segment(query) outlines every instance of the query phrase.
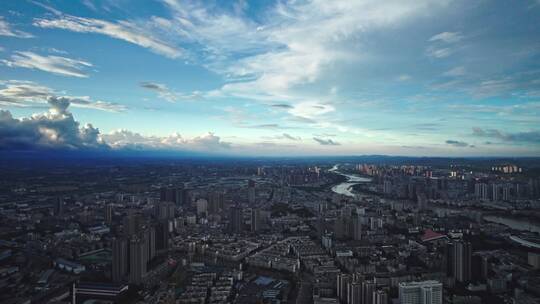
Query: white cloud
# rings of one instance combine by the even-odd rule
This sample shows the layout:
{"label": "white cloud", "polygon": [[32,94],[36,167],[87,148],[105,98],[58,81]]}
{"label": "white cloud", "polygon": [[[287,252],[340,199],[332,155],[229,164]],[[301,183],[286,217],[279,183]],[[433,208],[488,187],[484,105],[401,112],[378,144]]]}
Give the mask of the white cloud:
{"label": "white cloud", "polygon": [[399,75],[397,78],[398,81],[407,81],[411,79],[411,76],[406,74],[401,74],[403,75]]}
{"label": "white cloud", "polygon": [[3,18],[5,17],[0,16],[0,36],[4,36],[22,38],[31,38],[35,37],[31,34],[23,31],[17,30],[12,29],[10,24]]}
{"label": "white cloud", "polygon": [[97,12],[99,10],[97,6],[91,1],[93,0],[82,0],[82,4],[89,9],[95,12]]}
{"label": "white cloud", "polygon": [[118,130],[107,134],[103,134],[91,124],[81,125],[68,110],[69,106],[73,104],[73,100],[65,97],[56,97],[52,96],[47,99],[48,112],[42,113],[37,113],[28,117],[14,118],[10,111],[0,110],[0,150],[7,151],[53,149],[70,150],[107,150],[111,148],[122,150],[126,149],[186,151],[212,153],[219,153],[227,151],[231,148],[231,144],[224,141],[218,136],[210,132],[191,138],[185,138],[177,132],[165,137],[153,136],[146,136],[127,130]]}
{"label": "white cloud", "polygon": [[[106,21],[59,14],[58,18],[36,19],[34,25],[51,28],[61,28],[79,32],[94,32],[125,40],[114,26],[119,26],[123,29],[137,29],[129,32],[145,33],[144,37],[150,37],[176,50],[181,50],[177,46],[187,45],[182,50],[183,57],[190,62],[194,61],[223,76],[226,82],[221,88],[202,94],[209,98],[240,98],[267,104],[287,104],[293,108],[283,112],[289,113],[296,122],[311,122],[316,119],[319,124],[330,118],[329,112],[339,116],[341,94],[331,88],[337,84],[321,81],[339,70],[335,69],[343,64],[354,65],[370,60],[365,48],[363,36],[368,36],[371,31],[393,28],[419,17],[431,15],[447,5],[448,1],[419,0],[414,2],[365,0],[355,1],[279,1],[272,7],[268,8],[260,18],[251,18],[245,15],[242,8],[232,9],[195,1],[161,0],[170,11],[170,16],[151,17],[149,21]],[[170,101],[195,97],[190,94],[180,94],[159,83],[149,83],[161,98]],[[321,90],[310,90],[309,86],[317,87],[320,83]],[[402,75],[401,80],[407,80],[407,75]],[[327,126],[336,126],[328,122]]]}
{"label": "white cloud", "polygon": [[203,98],[202,92],[195,91],[190,94],[183,94],[175,92],[167,87],[166,85],[158,83],[150,82],[143,82],[139,84],[143,88],[157,92],[159,97],[166,100],[170,102],[175,102],[179,100],[198,100]]}
{"label": "white cloud", "polygon": [[211,152],[214,149],[229,149],[231,145],[230,143],[221,141],[220,137],[209,131],[208,133],[201,135],[186,141],[190,145],[195,148],[210,149]]}
{"label": "white cloud", "polygon": [[59,56],[44,56],[31,52],[15,52],[15,54],[11,56],[9,60],[7,59],[1,60],[5,65],[11,67],[18,67],[41,70],[47,72],[65,76],[80,77],[84,78],[89,76],[82,71],[87,67],[92,67],[92,64],[88,62]]}
{"label": "white cloud", "polygon": [[509,77],[504,78],[484,80],[470,89],[472,95],[477,98],[483,98],[500,95],[501,94],[509,94],[515,90],[519,87],[519,83],[513,79]]}
{"label": "white cloud", "polygon": [[5,87],[0,90],[0,105],[8,106],[25,107],[34,106],[37,104],[45,104],[48,97],[54,95],[54,92],[50,88],[30,82],[22,81],[8,81],[0,83]]}
{"label": "white cloud", "polygon": [[159,17],[154,17],[150,25],[155,32],[163,31],[170,35],[178,36],[182,42],[197,43],[202,49],[202,55],[207,58],[212,58],[215,62],[224,59],[230,55],[239,53],[248,54],[262,50],[267,46],[271,46],[270,42],[266,41],[267,34],[259,29],[258,24],[241,16],[238,11],[231,13],[227,13],[223,11],[213,11],[201,4],[190,1],[181,2],[173,0],[164,0],[163,2],[169,7],[173,15],[173,19],[167,19]]}
{"label": "white cloud", "polygon": [[74,107],[85,108],[105,111],[108,112],[122,112],[127,110],[126,106],[116,103],[98,100],[93,100],[88,96],[63,96],[63,98],[67,98]]}
{"label": "white cloud", "polygon": [[110,37],[126,41],[149,49],[156,53],[172,58],[178,58],[181,54],[181,50],[162,41],[152,35],[152,33],[146,32],[143,28],[132,22],[126,21],[111,22],[97,19],[79,17],[63,14],[54,19],[35,19],[33,25],[44,28],[54,28],[67,30],[75,32],[86,33],[94,33],[106,35]]}
{"label": "white cloud", "polygon": [[193,151],[206,152],[218,152],[230,149],[232,144],[222,141],[220,137],[210,132],[191,138],[185,138],[178,133],[174,133],[168,136],[163,137],[155,136],[145,136],[138,133],[123,129],[106,134],[102,134],[102,138],[107,144],[116,149],[125,149],[127,148],[142,149],[177,150]]}
{"label": "white cloud", "polygon": [[426,55],[436,58],[444,58],[450,56],[453,52],[454,51],[450,48],[441,48],[431,47],[431,46],[426,49]]}
{"label": "white cloud", "polygon": [[[428,14],[434,9],[445,6],[446,1],[416,1],[412,2],[363,0],[364,1],[308,1],[290,1],[280,2],[257,22],[246,18],[242,15],[188,2],[181,2],[174,0],[164,0],[175,18],[170,19],[154,18],[155,28],[167,28],[169,34],[177,35],[181,41],[186,41],[198,44],[202,50],[196,54],[202,56],[206,65],[210,68],[227,77],[231,82],[223,86],[220,92],[214,95],[241,97],[268,103],[278,100],[290,103],[301,103],[312,99],[297,88],[319,81],[324,72],[338,62],[361,60],[362,54],[358,49],[358,38],[371,29],[393,26],[411,17]],[[328,99],[328,95],[315,99]]]}
{"label": "white cloud", "polygon": [[426,48],[426,55],[430,57],[437,58],[443,58],[447,57],[451,55],[455,52],[455,48],[448,45],[455,44],[463,39],[463,36],[458,32],[442,32],[431,37],[429,40],[432,44]]}
{"label": "white cloud", "polygon": [[313,119],[319,116],[335,111],[334,107],[330,105],[313,102],[303,102],[296,104],[287,111],[291,114],[298,117],[310,119]]}
{"label": "white cloud", "polygon": [[61,96],[56,92],[49,88],[32,82],[24,81],[9,81],[5,82],[0,82],[0,85],[4,87],[0,89],[0,105],[15,107],[41,107],[52,102],[61,100],[64,103],[71,104],[73,107],[86,108],[111,112],[118,112],[125,111],[127,108],[123,105],[111,102],[97,100],[93,100],[87,96]]}
{"label": "white cloud", "polygon": [[445,76],[448,76],[453,77],[462,76],[466,74],[466,70],[465,67],[461,66],[459,66],[449,70],[442,74]]}
{"label": "white cloud", "polygon": [[463,39],[463,36],[458,32],[443,32],[432,36],[429,40],[429,41],[434,42],[438,41],[446,43],[454,43],[458,42]]}

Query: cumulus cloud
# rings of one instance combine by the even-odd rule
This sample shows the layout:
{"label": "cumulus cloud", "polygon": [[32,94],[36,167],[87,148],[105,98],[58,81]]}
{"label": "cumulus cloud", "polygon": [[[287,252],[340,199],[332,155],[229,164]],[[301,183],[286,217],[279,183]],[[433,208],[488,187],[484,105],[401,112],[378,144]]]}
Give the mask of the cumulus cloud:
{"label": "cumulus cloud", "polygon": [[84,71],[85,68],[92,67],[91,63],[85,61],[73,59],[65,57],[49,55],[44,56],[31,52],[16,52],[9,59],[5,59],[1,61],[4,64],[9,67],[18,67],[31,69],[35,69],[59,75],[66,76],[79,77],[84,78],[89,76]]}
{"label": "cumulus cloud", "polygon": [[191,138],[185,138],[178,133],[174,133],[168,136],[163,137],[155,136],[145,136],[138,133],[123,129],[107,134],[103,134],[102,137],[107,144],[116,149],[128,149],[151,150],[176,150],[189,151],[212,152],[218,152],[227,150],[231,148],[231,143],[222,141],[220,137],[211,132]]}
{"label": "cumulus cloud", "polygon": [[40,107],[45,105],[62,101],[75,107],[92,109],[113,112],[121,112],[127,109],[125,106],[117,103],[97,100],[93,100],[88,96],[60,96],[53,89],[32,82],[24,81],[12,81],[0,82],[0,105],[20,107]]}
{"label": "cumulus cloud", "polygon": [[31,38],[35,37],[31,34],[23,31],[13,29],[9,23],[3,18],[5,17],[0,16],[0,36],[4,36],[20,38]]}
{"label": "cumulus cloud", "polygon": [[70,150],[93,149],[100,149],[107,148],[107,145],[103,142],[99,136],[99,130],[90,124],[82,126],[74,118],[72,114],[68,111],[69,103],[68,99],[58,98],[49,98],[50,111],[42,114],[35,114],[30,117],[18,119],[13,117],[10,111],[0,110],[0,150],[24,150],[47,149],[65,149]]}
{"label": "cumulus cloud", "polygon": [[495,129],[485,129],[474,127],[472,135],[478,137],[490,138],[497,139],[508,142],[525,143],[540,144],[540,131],[535,130],[531,131],[518,132],[514,133],[505,132]]}
{"label": "cumulus cloud", "polygon": [[133,132],[129,130],[124,129],[120,129],[107,134],[103,134],[102,137],[108,144],[114,148],[133,147],[142,147],[149,144],[153,142],[152,137],[145,137],[138,133]]}
{"label": "cumulus cloud", "polygon": [[211,132],[196,137],[186,141],[194,147],[202,148],[204,149],[208,149],[211,151],[214,149],[229,149],[231,146],[231,144],[227,142],[223,142],[220,137]]}
{"label": "cumulus cloud", "polygon": [[326,139],[315,137],[313,137],[313,140],[317,142],[321,145],[330,146],[336,146],[341,144],[331,139]]}
{"label": "cumulus cloud", "polygon": [[143,88],[157,92],[159,97],[166,100],[170,102],[174,102],[180,100],[195,100],[203,98],[201,92],[196,91],[190,94],[181,94],[173,91],[169,89],[166,85],[158,83],[150,82],[141,82],[140,85]]}
{"label": "cumulus cloud", "polygon": [[82,33],[93,33],[100,34],[141,46],[149,49],[156,53],[172,58],[178,58],[181,54],[181,50],[178,48],[160,40],[150,33],[144,30],[144,28],[130,21],[125,21],[111,22],[98,19],[78,17],[60,13],[56,11],[56,18],[46,19],[39,18],[34,20],[33,24],[38,27],[62,29]]}
{"label": "cumulus cloud", "polygon": [[71,104],[70,98],[50,96],[48,100],[49,110],[44,113],[36,114],[23,118],[14,118],[10,111],[0,109],[0,150],[5,151],[34,150],[45,150],[49,149],[60,150],[124,150],[128,149],[151,150],[190,151],[194,152],[217,153],[231,149],[231,143],[223,141],[220,137],[211,132],[191,138],[185,138],[177,132],[165,137],[155,136],[144,136],[138,133],[127,130],[118,130],[108,134],[101,134],[99,129],[90,124],[81,125],[68,110]]}
{"label": "cumulus cloud", "polygon": [[471,146],[467,143],[462,141],[452,140],[446,140],[445,143],[449,145],[451,145],[455,147],[466,147]]}

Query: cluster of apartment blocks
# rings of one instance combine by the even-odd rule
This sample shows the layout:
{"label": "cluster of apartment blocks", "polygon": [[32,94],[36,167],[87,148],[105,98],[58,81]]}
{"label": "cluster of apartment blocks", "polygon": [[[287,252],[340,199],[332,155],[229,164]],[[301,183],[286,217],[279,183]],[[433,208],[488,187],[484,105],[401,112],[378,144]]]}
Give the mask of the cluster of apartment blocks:
{"label": "cluster of apartment blocks", "polygon": [[[388,286],[379,282],[375,277],[367,281],[363,275],[355,274],[338,274],[336,280],[336,292],[339,302],[347,304],[385,304],[389,303],[389,293]],[[437,280],[426,280],[424,281],[409,281],[397,283],[398,287],[399,296],[397,300],[400,304],[443,304],[443,284]]]}
{"label": "cluster of apartment blocks", "polygon": [[441,170],[434,172],[431,168],[423,166],[381,166],[362,164],[355,166],[357,170],[364,174],[372,176],[378,185],[377,190],[388,196],[400,198],[407,198],[416,200],[419,194],[424,195],[429,199],[447,198],[452,199],[479,199],[493,201],[508,201],[520,199],[532,199],[540,197],[540,179],[526,178],[522,174],[522,169],[514,165],[506,165],[493,167],[491,173],[475,172],[457,169],[453,170]]}
{"label": "cluster of apartment blocks", "polygon": [[363,276],[355,274],[338,274],[336,280],[336,291],[337,297],[342,303],[351,304],[384,304],[388,303],[388,294],[383,289],[377,289],[377,283],[373,280],[365,280]]}
{"label": "cluster of apartment blocks", "polygon": [[300,268],[300,261],[298,258],[291,256],[291,247],[289,243],[285,240],[284,240],[265,249],[253,255],[246,258],[246,263],[251,266],[286,271],[294,273],[298,272]]}
{"label": "cluster of apartment blocks", "polygon": [[512,182],[496,181],[487,181],[475,183],[474,190],[475,197],[482,200],[487,201],[508,201],[516,199],[523,199],[528,198],[532,196],[534,190],[533,181],[529,184]]}
{"label": "cluster of apartment blocks", "polygon": [[123,232],[112,239],[112,278],[114,282],[123,282],[127,281],[133,284],[142,284],[148,276],[149,271],[148,266],[152,260],[156,257],[158,252],[169,249],[170,234],[172,223],[171,221],[174,217],[174,205],[162,202],[156,205],[155,211],[157,220],[156,222],[147,221],[139,214],[133,210],[128,210],[128,214],[123,219]]}
{"label": "cluster of apartment blocks", "polygon": [[[399,303],[413,304],[417,303],[428,304],[437,304],[442,303],[442,285],[439,281],[431,280],[420,282],[403,282],[410,281],[413,277],[407,276],[397,278],[395,282],[374,277],[369,281],[357,273],[353,274],[344,274],[335,264],[339,257],[333,258],[322,248],[308,237],[289,237],[246,259],[247,265],[286,271],[294,273],[299,272],[301,265],[316,277],[316,281],[313,300],[324,304],[335,296],[339,302],[349,304],[385,304],[389,302],[389,292],[386,286],[395,285],[399,287],[400,296]],[[340,255],[347,255],[346,251],[335,254]]]}
{"label": "cluster of apartment blocks", "polygon": [[334,259],[316,243],[306,236],[289,237],[245,259],[247,264],[251,266],[267,268],[278,270],[288,271],[294,273],[298,272],[302,263],[306,269],[315,274],[327,274],[331,273],[336,274],[339,270],[334,263]]}
{"label": "cluster of apartment blocks", "polygon": [[212,272],[213,273],[203,273],[193,276],[191,283],[187,286],[185,291],[182,295],[182,298],[176,302],[181,304],[196,303],[201,303],[199,304],[210,303],[216,304],[225,303],[229,303],[228,299],[231,295],[234,281],[233,276],[225,275],[218,276],[217,274]]}

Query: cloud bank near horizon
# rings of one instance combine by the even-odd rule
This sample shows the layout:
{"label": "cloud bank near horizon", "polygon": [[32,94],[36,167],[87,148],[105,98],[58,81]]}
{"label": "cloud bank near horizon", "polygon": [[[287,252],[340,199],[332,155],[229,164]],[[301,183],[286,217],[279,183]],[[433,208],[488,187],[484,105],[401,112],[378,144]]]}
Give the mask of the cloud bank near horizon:
{"label": "cloud bank near horizon", "polygon": [[150,151],[154,150],[183,151],[213,153],[222,153],[230,149],[231,144],[223,141],[213,133],[208,133],[192,138],[184,138],[178,132],[166,137],[146,136],[127,130],[118,130],[107,134],[103,134],[91,124],[81,125],[68,110],[72,100],[64,97],[49,97],[47,101],[50,108],[47,112],[23,118],[14,118],[8,110],[0,110],[0,151],[28,151],[51,150],[87,151],[92,150],[133,150]]}

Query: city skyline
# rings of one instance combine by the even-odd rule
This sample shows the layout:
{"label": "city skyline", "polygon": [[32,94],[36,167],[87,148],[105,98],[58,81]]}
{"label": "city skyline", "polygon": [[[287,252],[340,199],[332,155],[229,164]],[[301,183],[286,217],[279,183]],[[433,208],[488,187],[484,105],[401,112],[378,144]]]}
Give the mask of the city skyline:
{"label": "city skyline", "polygon": [[540,156],[540,29],[536,24],[540,16],[539,1],[512,3],[501,1],[363,1],[230,1],[193,2],[169,0],[136,2],[128,1],[4,1],[0,9],[0,151],[163,151],[245,156],[338,155],[381,154],[411,156]]}

